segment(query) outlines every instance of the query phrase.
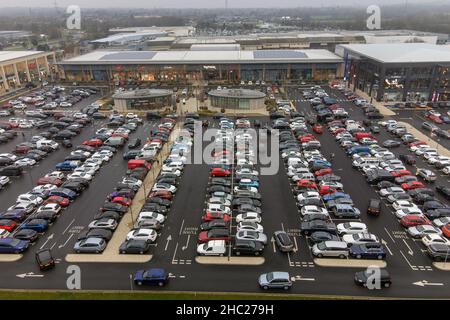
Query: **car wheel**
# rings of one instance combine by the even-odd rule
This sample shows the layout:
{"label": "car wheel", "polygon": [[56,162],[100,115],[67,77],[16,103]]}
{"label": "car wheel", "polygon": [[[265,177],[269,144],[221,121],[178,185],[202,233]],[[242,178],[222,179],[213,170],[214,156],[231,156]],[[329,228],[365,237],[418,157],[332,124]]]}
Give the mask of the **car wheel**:
{"label": "car wheel", "polygon": [[164,282],[158,282],[158,286],[162,287],[163,285],[164,287]]}
{"label": "car wheel", "polygon": [[379,255],[377,256],[378,260],[382,260],[383,258],[383,256],[381,255]]}
{"label": "car wheel", "polygon": [[125,254],[125,251],[121,250],[120,252],[121,254]]}
{"label": "car wheel", "polygon": [[356,257],[357,259],[361,259],[362,257],[359,253]]}
{"label": "car wheel", "polygon": [[255,256],[259,256],[260,254],[260,252],[255,252]]}
{"label": "car wheel", "polygon": [[323,254],[318,254],[317,257],[319,258],[323,258]]}
{"label": "car wheel", "polygon": [[141,255],[145,253],[142,251],[139,252]]}
{"label": "car wheel", "polygon": [[441,257],[435,257],[435,261],[440,262],[441,261]]}
{"label": "car wheel", "polygon": [[143,284],[140,280],[139,282],[138,280],[137,285],[141,286]]}
{"label": "car wheel", "polygon": [[384,286],[385,288],[389,288],[390,287],[390,283],[385,283]]}
{"label": "car wheel", "polygon": [[340,257],[339,258],[343,259],[346,257],[344,256],[346,255],[342,254],[338,256]]}
{"label": "car wheel", "polygon": [[288,290],[289,288],[289,286],[284,286],[284,290]]}
{"label": "car wheel", "polygon": [[240,256],[240,252],[239,251],[235,253],[237,254],[235,255]]}
{"label": "car wheel", "polygon": [[75,252],[79,254],[80,252],[80,250],[75,250],[77,251]]}
{"label": "car wheel", "polygon": [[268,286],[263,286],[263,289],[266,290],[268,289]]}

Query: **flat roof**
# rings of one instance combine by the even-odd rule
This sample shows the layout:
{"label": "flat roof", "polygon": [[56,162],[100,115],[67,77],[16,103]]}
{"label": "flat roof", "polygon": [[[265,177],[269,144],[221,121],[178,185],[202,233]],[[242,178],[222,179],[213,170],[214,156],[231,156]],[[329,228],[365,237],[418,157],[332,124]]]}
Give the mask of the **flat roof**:
{"label": "flat roof", "polygon": [[403,43],[399,44],[395,43],[396,44],[358,44],[338,45],[341,47],[352,53],[383,63],[450,63],[450,48],[446,46],[421,43]]}
{"label": "flat roof", "polygon": [[218,97],[238,98],[249,99],[254,99],[263,98],[266,96],[263,92],[255,90],[246,89],[242,89],[241,88],[237,89],[228,89],[216,90],[212,90],[208,92],[208,95]]}
{"label": "flat roof", "polygon": [[171,96],[173,92],[169,90],[165,89],[137,89],[139,90],[126,91],[115,93],[112,97],[115,99],[138,99],[153,98]]}
{"label": "flat roof", "polygon": [[327,50],[321,49],[293,50],[263,50],[209,51],[194,51],[186,50],[164,51],[96,51],[60,62],[63,65],[84,65],[89,64],[93,65],[100,64],[112,65],[121,64],[186,64],[231,63],[303,63],[342,63],[342,58]]}
{"label": "flat roof", "polygon": [[43,51],[0,51],[0,63],[12,60],[34,56],[36,55],[46,53]]}

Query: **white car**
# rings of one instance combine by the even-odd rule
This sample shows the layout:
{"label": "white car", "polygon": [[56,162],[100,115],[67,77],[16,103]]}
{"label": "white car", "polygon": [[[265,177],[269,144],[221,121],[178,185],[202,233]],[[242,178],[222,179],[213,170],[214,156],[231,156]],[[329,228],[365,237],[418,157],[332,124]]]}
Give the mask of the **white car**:
{"label": "white car", "polygon": [[440,218],[434,219],[432,222],[436,227],[441,228],[450,223],[450,217],[442,217]]}
{"label": "white car", "polygon": [[73,151],[69,154],[73,156],[76,155],[81,155],[85,157],[89,157],[91,154],[91,153],[86,151],[80,150],[77,150]]}
{"label": "white car", "polygon": [[379,241],[378,237],[373,234],[369,233],[357,233],[353,234],[347,234],[342,237],[342,240],[348,244],[349,246],[370,243],[379,243]]}
{"label": "white car", "polygon": [[314,191],[306,191],[308,192],[301,193],[297,196],[297,200],[300,202],[307,199],[321,199],[319,193]]}
{"label": "white car", "polygon": [[240,222],[237,226],[237,232],[245,230],[258,232],[263,233],[264,229],[262,225],[258,223],[254,222],[247,222],[243,221],[245,222]]}
{"label": "white car", "polygon": [[246,222],[250,222],[261,223],[262,219],[261,217],[258,213],[254,212],[246,212],[248,213],[238,214],[236,217],[236,223]]}
{"label": "white car", "polygon": [[106,156],[110,158],[114,156],[114,153],[112,151],[106,150],[101,150],[97,152],[98,154]]}
{"label": "white car", "polygon": [[51,211],[56,213],[56,214],[60,212],[61,210],[61,206],[55,203],[50,203],[41,206],[37,209],[37,213],[45,211]]}
{"label": "white car", "polygon": [[161,224],[163,224],[165,221],[165,216],[161,214],[154,212],[150,212],[142,211],[144,212],[140,212],[137,220],[138,224],[140,221],[146,220],[153,219],[157,221]]}
{"label": "white car", "polygon": [[257,176],[259,175],[258,171],[249,169],[247,168],[242,168],[238,170],[237,169],[235,173],[236,175],[247,174]]}
{"label": "white car", "polygon": [[114,219],[104,218],[103,219],[93,220],[88,226],[89,229],[96,229],[100,228],[103,229],[114,230],[116,229],[118,224]]}
{"label": "white car", "polygon": [[395,211],[395,216],[400,219],[404,217],[404,216],[411,215],[423,216],[423,212],[418,208],[404,208],[406,209],[402,209]]}
{"label": "white car", "polygon": [[124,177],[121,183],[126,184],[131,184],[135,185],[139,187],[142,185],[142,181],[138,179],[129,177]]}
{"label": "white car", "polygon": [[92,180],[92,175],[85,173],[78,172],[74,172],[74,173],[68,175],[67,178],[68,180],[77,179],[79,178],[82,179],[90,181]]}
{"label": "white car", "polygon": [[93,154],[90,158],[91,159],[97,160],[101,160],[103,162],[108,162],[110,159],[110,157],[103,154],[101,154],[97,152]]}
{"label": "white car", "polygon": [[40,197],[27,193],[17,196],[16,203],[21,203],[30,204],[28,203],[38,206],[36,205],[40,205],[43,201],[44,200]]}
{"label": "white car", "polygon": [[228,207],[231,206],[231,201],[227,199],[223,198],[215,197],[211,197],[208,201],[208,205],[211,204],[216,204],[223,205]]}
{"label": "white car", "polygon": [[65,174],[63,172],[59,171],[54,171],[52,172],[47,174],[43,177],[50,178],[56,178],[62,180],[65,178]]}
{"label": "white car", "polygon": [[225,240],[211,240],[206,243],[200,244],[197,247],[197,252],[199,255],[210,256],[222,256],[226,253],[227,249],[226,245]]}
{"label": "white car", "polygon": [[10,178],[7,176],[0,176],[0,188],[4,187],[6,185],[10,182]]}
{"label": "white car", "polygon": [[90,158],[86,160],[83,164],[84,166],[89,165],[95,165],[99,167],[103,164],[103,161],[101,159],[95,158],[97,159]]}
{"label": "white car", "polygon": [[392,205],[394,209],[394,210],[411,209],[418,209],[417,205],[409,201],[405,200],[399,200],[393,202]]}
{"label": "white car", "polygon": [[449,240],[445,238],[440,235],[436,234],[429,234],[422,237],[422,242],[425,246],[429,247],[428,246],[435,243],[440,243],[444,244],[448,246],[450,245],[450,240]]}
{"label": "white car", "polygon": [[85,167],[83,164],[83,166],[75,168],[72,172],[72,173],[87,174],[89,175],[94,176],[96,172],[95,170],[88,167]]}
{"label": "white car", "polygon": [[127,234],[126,239],[129,240],[143,240],[149,243],[151,243],[155,242],[157,237],[157,233],[155,230],[151,229],[150,229],[141,228],[132,230]]}
{"label": "white car", "polygon": [[414,238],[418,239],[430,234],[435,234],[442,235],[442,231],[438,228],[434,226],[430,225],[418,225],[420,226],[415,226],[407,228],[407,233]]}
{"label": "white car", "polygon": [[32,191],[33,192],[37,193],[41,193],[52,190],[57,188],[58,187],[52,184],[46,184],[44,185],[40,185],[33,188]]}
{"label": "white car", "polygon": [[168,191],[173,194],[177,191],[177,188],[175,186],[168,184],[161,183],[157,183],[152,187],[152,191],[158,191],[163,190]]}
{"label": "white car", "polygon": [[312,205],[308,205],[301,208],[301,212],[302,216],[308,215],[311,214],[319,214],[328,216],[328,211],[324,208]]}
{"label": "white car", "polygon": [[17,160],[13,163],[17,166],[21,167],[32,166],[36,164],[36,161],[34,159],[28,158],[25,158]]}
{"label": "white car", "polygon": [[357,222],[348,222],[344,223],[341,223],[337,225],[337,231],[339,235],[349,234],[362,233],[367,233],[368,231],[367,225],[363,223]]}
{"label": "white car", "polygon": [[15,161],[19,158],[15,155],[10,153],[1,153],[0,156],[0,158],[7,158],[13,160],[11,161]]}
{"label": "white car", "polygon": [[233,190],[235,192],[233,193],[238,193],[240,191],[248,191],[256,193],[258,193],[258,188],[254,187],[242,186],[235,186]]}
{"label": "white car", "polygon": [[379,192],[380,196],[385,197],[389,196],[390,195],[402,193],[406,193],[405,192],[401,187],[391,187],[389,188],[381,189]]}
{"label": "white car", "polygon": [[379,123],[382,127],[386,127],[390,125],[392,126],[393,125],[397,125],[397,121],[395,120],[386,120],[384,121],[379,122]]}
{"label": "white car", "polygon": [[171,168],[164,168],[164,165],[163,168],[161,170],[161,175],[166,174],[173,174],[177,176],[178,177],[182,176],[181,175],[181,171],[177,169]]}
{"label": "white car", "polygon": [[450,158],[448,157],[442,156],[438,156],[436,157],[432,157],[428,159],[427,160],[428,163],[432,165],[436,164],[438,162],[450,161]]}

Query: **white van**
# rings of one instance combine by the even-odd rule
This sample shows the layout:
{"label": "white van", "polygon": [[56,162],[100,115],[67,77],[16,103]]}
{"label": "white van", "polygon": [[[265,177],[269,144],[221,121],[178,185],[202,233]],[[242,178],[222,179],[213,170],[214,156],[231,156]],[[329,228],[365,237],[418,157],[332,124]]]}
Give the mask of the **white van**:
{"label": "white van", "polygon": [[58,149],[59,145],[58,143],[52,140],[43,139],[36,142],[36,145],[38,149],[41,149],[43,147],[49,147],[53,149],[54,150]]}
{"label": "white van", "polygon": [[197,253],[200,255],[211,256],[223,256],[226,252],[226,248],[225,241],[223,240],[211,240],[206,243],[198,245],[197,249]]}
{"label": "white van", "polygon": [[363,158],[359,158],[355,159],[352,163],[352,166],[356,168],[360,168],[364,166],[373,165],[378,165],[379,163],[379,159],[370,157],[365,157],[367,158],[361,157]]}

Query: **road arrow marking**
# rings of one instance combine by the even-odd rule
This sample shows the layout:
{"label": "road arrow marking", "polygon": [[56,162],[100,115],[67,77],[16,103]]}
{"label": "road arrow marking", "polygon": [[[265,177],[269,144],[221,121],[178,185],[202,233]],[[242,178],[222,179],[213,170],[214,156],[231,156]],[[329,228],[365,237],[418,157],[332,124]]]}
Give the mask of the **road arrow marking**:
{"label": "road arrow marking", "polygon": [[391,250],[388,246],[386,241],[383,239],[382,238],[382,243],[388,251],[389,252],[391,256],[393,256],[393,252]]}
{"label": "road arrow marking", "polygon": [[70,240],[74,234],[72,233],[71,233],[67,240],[61,245],[58,246],[58,248],[60,248],[65,247]]}
{"label": "road arrow marking", "polygon": [[25,273],[16,275],[16,277],[23,278],[21,279],[28,277],[34,277],[38,278],[43,277],[45,276],[42,274],[35,274],[32,272],[28,272],[30,273]]}
{"label": "road arrow marking", "polygon": [[292,278],[291,276],[291,281],[315,281],[315,278],[306,278],[299,276],[293,276]]}
{"label": "road arrow marking", "polygon": [[66,228],[63,232],[62,234],[63,236],[66,232],[75,221],[75,219],[73,219]]}
{"label": "road arrow marking", "polygon": [[40,248],[41,249],[43,249],[48,242],[53,239],[54,235],[55,234],[51,234],[46,240]]}
{"label": "road arrow marking", "polygon": [[169,243],[172,239],[171,235],[169,235],[166,240],[167,242],[166,241],[165,251],[167,251]]}
{"label": "road arrow marking", "polygon": [[169,278],[176,278],[176,276],[174,274],[170,273],[168,275]]}
{"label": "road arrow marking", "polygon": [[441,283],[430,283],[426,280],[421,280],[423,281],[414,282],[413,285],[424,287],[425,286],[442,286],[445,284]]}
{"label": "road arrow marking", "polygon": [[414,254],[413,250],[411,248],[407,243],[405,239],[402,239],[404,243],[408,249],[409,250],[408,253],[409,255],[413,256]]}
{"label": "road arrow marking", "polygon": [[189,244],[190,236],[191,236],[189,233],[185,246],[182,247],[182,249],[183,251],[188,248]]}
{"label": "road arrow marking", "polygon": [[296,236],[292,237],[294,238],[294,243],[295,247],[294,247],[293,251],[296,252],[298,251],[298,247],[297,243]]}

